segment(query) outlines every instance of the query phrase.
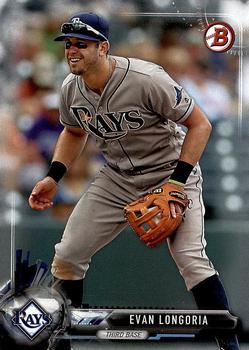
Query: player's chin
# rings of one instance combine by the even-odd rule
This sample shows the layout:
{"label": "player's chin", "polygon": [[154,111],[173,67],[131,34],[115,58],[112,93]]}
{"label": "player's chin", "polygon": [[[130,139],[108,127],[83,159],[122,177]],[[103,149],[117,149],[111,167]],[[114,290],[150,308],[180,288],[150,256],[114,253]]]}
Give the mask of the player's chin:
{"label": "player's chin", "polygon": [[80,68],[80,67],[75,64],[73,64],[69,63],[69,67],[71,72],[72,73],[76,75],[82,75],[84,72],[84,70]]}

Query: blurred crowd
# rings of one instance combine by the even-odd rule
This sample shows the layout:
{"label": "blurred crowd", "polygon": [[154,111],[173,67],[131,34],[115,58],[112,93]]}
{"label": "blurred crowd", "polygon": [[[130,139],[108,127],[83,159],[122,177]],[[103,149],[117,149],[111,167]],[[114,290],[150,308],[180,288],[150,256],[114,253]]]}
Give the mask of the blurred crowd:
{"label": "blurred crowd", "polygon": [[[22,8],[20,4],[16,11],[9,13],[10,21],[17,23],[19,29],[9,33],[9,47],[6,51],[5,60],[9,61],[7,65],[2,62],[0,67],[4,75],[8,75],[4,83],[5,89],[0,100],[2,127],[0,131],[0,175],[2,184],[1,188],[8,192],[14,191],[27,198],[36,181],[42,178],[46,172],[52,156],[56,140],[62,128],[59,122],[58,101],[58,92],[61,84],[68,71],[64,58],[63,45],[53,41],[59,30],[61,23],[70,15],[81,10],[91,10],[100,12],[108,17],[108,8],[101,6],[101,2],[93,2],[95,7],[87,2],[81,7],[78,2],[67,1],[64,8],[61,2],[53,1],[54,11],[39,8],[43,2],[36,0],[36,8]],[[195,18],[190,18],[183,21],[179,19],[165,16],[150,16],[126,15],[123,10],[117,17],[109,16],[111,27],[111,54],[134,57],[152,61],[160,65],[178,82],[185,88],[206,113],[212,123],[225,118],[233,118],[237,115],[238,95],[238,56],[226,54],[214,54],[204,46],[203,35]],[[104,161],[96,148],[93,140],[89,138],[85,151],[62,180],[52,213],[56,218],[67,218],[74,205]],[[126,1],[124,6],[126,12],[134,13],[137,9],[132,2]],[[108,1],[108,6],[113,9],[120,2]],[[17,15],[20,10],[21,16]]]}

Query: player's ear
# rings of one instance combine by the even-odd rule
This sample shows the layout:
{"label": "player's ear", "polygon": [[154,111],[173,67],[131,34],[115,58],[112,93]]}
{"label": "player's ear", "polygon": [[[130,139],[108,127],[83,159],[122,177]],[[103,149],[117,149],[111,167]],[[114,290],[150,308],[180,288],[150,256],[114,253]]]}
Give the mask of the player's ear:
{"label": "player's ear", "polygon": [[100,52],[99,50],[101,57],[102,55],[105,56],[107,55],[110,48],[110,45],[108,41],[102,41],[104,42],[100,42]]}

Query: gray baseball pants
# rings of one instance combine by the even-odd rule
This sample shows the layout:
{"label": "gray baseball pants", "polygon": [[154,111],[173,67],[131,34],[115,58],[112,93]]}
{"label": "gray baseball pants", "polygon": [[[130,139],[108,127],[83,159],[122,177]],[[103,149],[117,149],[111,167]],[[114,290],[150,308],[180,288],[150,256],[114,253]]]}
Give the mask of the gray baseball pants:
{"label": "gray baseball pants", "polygon": [[[110,242],[128,225],[122,212],[125,205],[143,195],[149,190],[157,187],[166,182],[174,169],[163,169],[148,173],[133,176],[118,172],[106,164],[96,176],[95,180],[76,205],[68,221],[60,243],[55,245],[55,254],[52,266],[52,274],[59,279],[68,280],[75,280],[84,278],[87,271],[93,255]],[[187,182],[185,189],[188,196],[192,201],[192,207],[187,209],[184,220],[173,237],[168,240],[169,250],[186,284],[188,290],[207,278],[217,273],[205,252],[206,242],[204,236],[204,207],[202,199],[202,177],[198,164],[193,170]]]}

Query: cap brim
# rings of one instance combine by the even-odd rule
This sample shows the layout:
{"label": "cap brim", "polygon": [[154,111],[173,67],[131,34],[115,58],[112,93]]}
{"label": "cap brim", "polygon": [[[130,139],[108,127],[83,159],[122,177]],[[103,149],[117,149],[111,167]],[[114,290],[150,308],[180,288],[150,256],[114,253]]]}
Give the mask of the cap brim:
{"label": "cap brim", "polygon": [[93,41],[99,41],[102,39],[91,36],[83,34],[75,33],[67,33],[69,34],[64,34],[59,36],[54,39],[54,41],[62,41],[66,38],[75,38],[88,40]]}

